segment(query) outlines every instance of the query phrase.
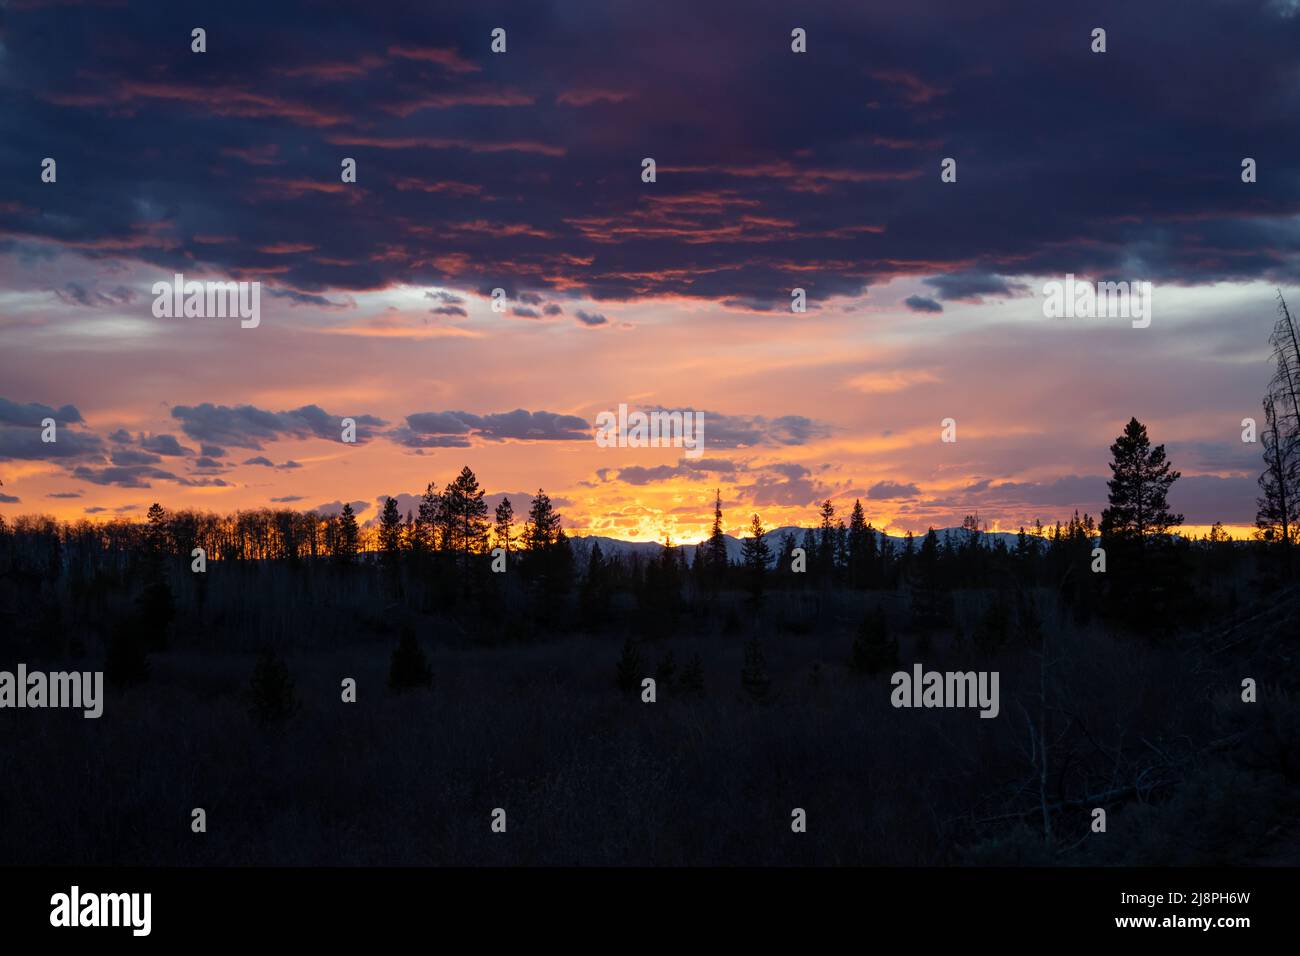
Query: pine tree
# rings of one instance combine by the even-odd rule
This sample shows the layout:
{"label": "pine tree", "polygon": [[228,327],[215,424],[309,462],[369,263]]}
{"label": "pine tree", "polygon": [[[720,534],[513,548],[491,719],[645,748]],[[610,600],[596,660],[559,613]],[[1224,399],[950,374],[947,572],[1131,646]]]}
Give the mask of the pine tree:
{"label": "pine tree", "polygon": [[1173,483],[1180,477],[1180,473],[1171,469],[1163,445],[1151,447],[1146,427],[1135,418],[1131,418],[1124,431],[1110,447],[1112,478],[1108,481],[1109,505],[1103,512],[1101,526],[1102,538],[1109,541],[1118,540],[1134,544],[1139,553],[1144,551],[1149,540],[1160,541],[1183,521],[1183,515],[1170,512],[1166,496]]}
{"label": "pine tree", "polygon": [[1133,417],[1110,449],[1112,454],[1109,505],[1103,512],[1100,529],[1101,543],[1107,554],[1105,609],[1110,616],[1153,638],[1173,633],[1180,618],[1188,613],[1191,604],[1187,590],[1181,551],[1172,546],[1171,530],[1181,524],[1184,516],[1170,512],[1166,494],[1179,475],[1168,463],[1163,445],[1151,447],[1146,428]]}
{"label": "pine tree", "polygon": [[743,562],[745,567],[748,587],[751,601],[756,605],[762,600],[766,575],[771,559],[770,549],[765,540],[766,533],[757,514],[753,514],[749,537],[742,541]]}
{"label": "pine tree", "polygon": [[432,482],[426,484],[426,490],[421,499],[417,513],[413,545],[413,549],[425,556],[437,549],[439,545],[437,533],[441,503],[441,499]]}
{"label": "pine tree", "polygon": [[819,577],[824,585],[829,585],[835,569],[835,509],[830,499],[826,499],[820,507],[820,515],[821,519],[817,544],[816,566]]}
{"label": "pine tree", "polygon": [[402,525],[401,516],[395,499],[388,497],[385,502],[380,518],[379,537],[379,543],[384,561],[390,568],[395,569],[399,558],[402,542]]}
{"label": "pine tree", "polygon": [[912,563],[911,603],[914,626],[923,631],[942,626],[949,618],[949,595],[942,590],[940,563],[941,557],[937,532],[931,527],[924,538],[921,546]]}
{"label": "pine tree", "polygon": [[765,657],[756,634],[746,644],[744,650],[744,661],[741,673],[741,683],[743,691],[756,703],[766,703],[770,698],[771,681],[768,673]]}
{"label": "pine tree", "polygon": [[610,595],[607,566],[599,542],[593,542],[585,575],[583,579],[579,595],[580,614],[584,627],[590,630],[596,630],[604,624],[608,616],[610,599]]}
{"label": "pine tree", "polygon": [[723,525],[720,492],[719,488],[715,492],[715,501],[714,518],[707,546],[709,565],[713,581],[715,587],[719,585],[725,576],[729,564]]}
{"label": "pine tree", "polygon": [[339,520],[339,533],[338,548],[336,555],[342,563],[349,564],[354,562],[359,551],[360,535],[355,514],[350,504],[344,504]]}
{"label": "pine tree", "polygon": [[285,662],[268,646],[260,654],[250,685],[251,714],[257,722],[264,725],[284,721],[296,712],[299,705],[295,693],[294,685]]}
{"label": "pine tree", "polygon": [[522,542],[524,549],[531,554],[539,554],[554,545],[561,530],[560,517],[554,509],[550,499],[543,490],[539,489],[531,504]]}
{"label": "pine tree", "polygon": [[471,555],[486,552],[489,530],[484,492],[472,470],[466,465],[453,481],[445,487],[441,500],[440,519],[445,549],[460,554],[463,569],[468,566]]}
{"label": "pine tree", "polygon": [[899,648],[897,638],[890,635],[887,620],[882,608],[878,606],[867,613],[860,625],[852,646],[850,662],[851,669],[859,673],[873,675],[883,672],[892,672],[898,668]]}
{"label": "pine tree", "polygon": [[850,587],[859,589],[867,586],[868,571],[874,560],[874,532],[870,532],[864,510],[859,499],[855,499],[848,528],[848,582]]}
{"label": "pine tree", "polygon": [[495,510],[494,543],[495,547],[500,548],[509,556],[514,544],[513,523],[513,507],[508,497],[503,499]]}
{"label": "pine tree", "polygon": [[432,672],[427,658],[417,640],[413,629],[409,626],[403,628],[402,634],[391,658],[388,686],[395,692],[428,687],[432,685]]}

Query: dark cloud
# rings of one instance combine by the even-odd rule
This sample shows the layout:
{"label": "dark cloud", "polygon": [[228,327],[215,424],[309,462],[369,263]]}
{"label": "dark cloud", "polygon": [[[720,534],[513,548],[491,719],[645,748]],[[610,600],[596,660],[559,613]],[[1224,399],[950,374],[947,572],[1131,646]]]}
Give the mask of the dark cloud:
{"label": "dark cloud", "polygon": [[[84,425],[84,420],[78,409],[70,404],[57,409],[40,403],[21,404],[0,397],[0,460],[46,460],[50,459],[79,460],[86,464],[104,462],[104,444],[97,435],[72,426]],[[52,419],[56,425],[53,441],[47,442],[42,440],[46,430],[41,422]]]}
{"label": "dark cloud", "polygon": [[867,498],[877,500],[885,500],[903,498],[913,498],[919,496],[920,490],[914,483],[901,483],[888,480],[875,483],[867,490]]}
{"label": "dark cloud", "polygon": [[913,295],[905,298],[904,303],[911,311],[929,313],[940,313],[944,311],[942,305],[934,299],[917,295]]}
{"label": "dark cloud", "polygon": [[171,434],[160,434],[140,438],[140,448],[165,456],[178,456],[194,454],[192,450],[181,446],[177,439]]}
{"label": "dark cloud", "polygon": [[[791,415],[775,417],[726,415],[710,411],[703,411],[703,440],[706,448],[741,448],[765,445],[801,445],[829,434],[829,426],[803,416]],[[661,411],[667,409],[655,408],[649,411]]]}
{"label": "dark cloud", "polygon": [[162,460],[160,456],[149,452],[129,449],[119,449],[112,452],[111,460],[114,465],[125,466],[157,464]]}
{"label": "dark cloud", "polygon": [[357,423],[357,442],[362,443],[373,436],[373,429],[385,426],[386,422],[373,416],[360,414],[350,416],[329,414],[314,404],[289,411],[275,412],[259,409],[250,405],[229,406],[204,403],[197,406],[177,406],[172,409],[172,416],[180,421],[185,434],[195,440],[257,450],[262,449],[262,442],[290,438],[316,437],[337,441],[341,441],[343,417],[352,417]]}
{"label": "dark cloud", "polygon": [[604,325],[608,323],[608,319],[605,315],[598,313],[592,313],[579,309],[575,311],[575,316],[580,323],[592,327]]}
{"label": "dark cloud", "polygon": [[77,491],[75,492],[62,492],[50,493],[46,495],[47,498],[60,499],[74,499],[82,497],[82,492]]}
{"label": "dark cloud", "polygon": [[411,447],[468,447],[471,437],[492,441],[510,440],[531,441],[560,441],[591,440],[593,426],[582,418],[545,411],[530,412],[521,408],[510,412],[481,415],[458,411],[416,413],[407,416],[407,424],[388,433],[394,440]]}
{"label": "dark cloud", "polygon": [[252,465],[268,467],[274,467],[274,463],[269,459],[264,456],[255,456],[244,461],[242,464],[247,465]]}
{"label": "dark cloud", "polygon": [[[982,301],[982,296],[1008,297],[1028,291],[1023,284],[1014,283],[999,275],[975,273],[951,273],[928,278],[923,281],[935,288],[939,299],[976,302]],[[909,306],[912,300],[908,299]],[[911,299],[921,298],[915,296]]]}
{"label": "dark cloud", "polygon": [[[415,3],[397,3],[393,16],[314,18],[311,44],[300,42],[309,3],[255,4],[234,0],[231,13],[259,37],[232,57],[189,57],[138,67],[174,40],[166,19],[133,19],[125,31],[113,5],[77,5],[77,30],[63,31],[66,7],[16,3],[6,12],[3,86],[6,126],[64,164],[57,190],[14,171],[0,226],[10,241],[50,240],[102,257],[126,254],[171,270],[201,261],[232,274],[268,269],[288,301],[338,305],[325,291],[374,289],[395,282],[472,289],[511,285],[611,301],[659,294],[741,301],[777,301],[772,278],[797,266],[811,299],[859,292],[899,274],[939,277],[937,299],[1009,294],[964,276],[1128,272],[1167,282],[1299,277],[1300,210],[1288,164],[1300,145],[1294,122],[1300,93],[1286,69],[1300,41],[1300,19],[1274,0],[1240,0],[1231,16],[1187,15],[1185,0],[1098,0],[1089,13],[1110,30],[1111,50],[1095,57],[1071,6],[1008,0],[990,11],[925,0],[882,13],[872,5],[841,3],[821,11],[805,57],[788,54],[789,22],[740,0],[668,5],[651,16],[637,5],[610,5],[589,17],[566,16],[555,3],[512,12],[512,35],[527,37],[502,58],[487,54],[481,5],[457,0],[431,18]],[[1239,163],[1265,130],[1268,146],[1259,181],[1243,189]],[[289,162],[289,157],[358,156],[359,183],[340,184],[337,164]],[[657,183],[641,183],[638,162],[648,143],[661,143]],[[117,289],[60,289],[71,302],[113,300]],[[938,162],[947,155],[959,160],[958,183],[941,183]],[[656,77],[654,96],[628,91],[627,77]],[[1161,36],[1159,45],[1115,42],[1124,36]],[[800,117],[797,149],[790,141],[788,117]],[[1068,114],[1070,135],[1038,134],[1058,127]]]}
{"label": "dark cloud", "polygon": [[0,493],[0,503],[10,503],[8,504],[20,503],[20,498],[15,496],[9,495],[4,493]]}
{"label": "dark cloud", "polygon": [[467,317],[468,313],[463,307],[452,305],[447,305],[429,310],[431,314],[463,317]]}
{"label": "dark cloud", "polygon": [[176,475],[149,465],[131,465],[129,466],[111,466],[99,468],[86,466],[77,466],[72,473],[74,478],[94,484],[106,486],[110,485],[129,488],[151,488],[151,480],[165,479],[170,480],[178,480]]}
{"label": "dark cloud", "polygon": [[224,457],[226,453],[225,449],[213,444],[203,443],[200,447],[200,454],[207,458],[219,458]]}
{"label": "dark cloud", "polygon": [[540,314],[536,309],[516,306],[511,309],[511,314],[517,317],[534,319],[540,318]]}
{"label": "dark cloud", "polygon": [[[635,466],[619,469],[617,473],[617,480],[630,485],[644,485],[676,478],[712,474],[732,476],[744,467],[730,460],[701,458],[696,460],[683,459],[676,465],[664,465],[651,467]],[[601,469],[596,473],[601,480],[609,480],[609,469]]]}
{"label": "dark cloud", "polygon": [[38,403],[18,404],[0,396],[0,425],[9,425],[39,429],[44,419],[51,418],[60,426],[67,424],[80,424],[84,421],[79,411],[73,405],[65,405],[57,409]]}
{"label": "dark cloud", "polygon": [[289,496],[273,497],[269,500],[274,503],[291,503],[303,500],[303,496],[295,495],[287,495]]}

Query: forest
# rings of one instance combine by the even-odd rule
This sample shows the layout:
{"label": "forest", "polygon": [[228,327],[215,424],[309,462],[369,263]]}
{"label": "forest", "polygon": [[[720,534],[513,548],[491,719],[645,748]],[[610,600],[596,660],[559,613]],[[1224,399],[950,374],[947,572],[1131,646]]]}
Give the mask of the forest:
{"label": "forest", "polygon": [[[103,669],[109,690],[99,721],[19,711],[0,742],[10,786],[0,790],[0,851],[13,861],[172,864],[784,863],[947,864],[1293,864],[1300,860],[1300,706],[1297,702],[1295,545],[1300,489],[1298,354],[1287,313],[1274,333],[1276,372],[1265,399],[1257,530],[1253,540],[1184,536],[1167,498],[1181,474],[1135,417],[1110,445],[1109,501],[1101,513],[989,536],[975,514],[954,530],[894,539],[875,530],[861,503],[823,502],[800,534],[770,535],[754,513],[737,561],[729,556],[721,496],[715,494],[712,533],[691,550],[667,542],[653,555],[603,552],[598,541],[571,537],[542,489],[518,518],[508,500],[489,514],[478,477],[467,466],[441,488],[430,482],[416,513],[402,515],[391,497],[370,529],[347,506],[337,515],[266,510],[219,515],[152,507],[144,523],[22,517],[0,525],[0,667]],[[889,675],[915,667],[997,673],[1002,696],[995,720],[949,710],[892,708]],[[486,821],[496,808],[509,811],[509,839],[495,839]],[[211,822],[202,834],[189,828],[195,807]],[[806,831],[791,832],[792,811],[806,812]]]}

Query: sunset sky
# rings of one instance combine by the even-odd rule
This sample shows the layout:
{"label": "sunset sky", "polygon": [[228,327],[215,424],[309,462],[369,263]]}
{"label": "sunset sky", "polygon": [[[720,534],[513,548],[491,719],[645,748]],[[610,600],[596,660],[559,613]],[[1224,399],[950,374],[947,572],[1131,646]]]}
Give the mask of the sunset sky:
{"label": "sunset sky", "polygon": [[[1294,3],[732,3],[377,4],[335,22],[326,3],[115,4],[9,2],[0,30],[0,515],[140,516],[150,503],[205,509],[365,506],[448,482],[465,463],[521,513],[539,486],[557,500],[570,532],[692,542],[705,534],[717,487],[733,534],[757,511],[768,526],[811,523],[825,497],[845,514],[860,497],[874,525],[899,533],[955,524],[972,511],[1000,530],[1104,507],[1109,444],[1135,414],[1183,473],[1170,498],[1191,526],[1253,523],[1261,446],[1241,442],[1241,419],[1261,416],[1278,287],[1300,307],[1300,16]],[[620,405],[702,411],[705,451],[598,448],[591,434],[596,415]],[[1044,318],[1042,284],[1067,276],[1152,282],[1154,321]],[[152,285],[185,278],[261,282],[261,326],[244,330],[234,318],[154,318]],[[344,415],[361,425],[355,446],[338,441]],[[39,442],[40,419],[60,422],[56,444]],[[790,312],[791,288],[807,289],[808,313]],[[191,28],[207,29],[207,53],[191,53]],[[792,28],[807,29],[808,53],[790,51]],[[1107,29],[1107,53],[1090,52],[1092,28]],[[489,52],[493,27],[507,30],[507,52]],[[1242,158],[1257,160],[1258,183],[1241,182]],[[957,159],[958,182],[940,182],[944,157]],[[357,183],[339,181],[344,157],[357,160]],[[509,310],[491,311],[491,288],[507,290]],[[642,158],[657,160],[657,182],[641,182]],[[57,160],[57,183],[41,182],[43,158]],[[957,420],[957,442],[939,441],[946,417]]]}

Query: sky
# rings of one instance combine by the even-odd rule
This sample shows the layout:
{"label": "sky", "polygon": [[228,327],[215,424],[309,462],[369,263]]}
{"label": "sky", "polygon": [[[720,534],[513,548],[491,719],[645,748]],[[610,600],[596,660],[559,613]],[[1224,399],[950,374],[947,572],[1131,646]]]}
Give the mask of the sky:
{"label": "sky", "polygon": [[[510,496],[519,514],[540,487],[558,503],[570,533],[692,542],[705,534],[720,489],[727,530],[813,523],[825,498],[845,517],[858,498],[875,526],[897,533],[958,524],[967,513],[1002,531],[1105,507],[1108,446],[1135,415],[1183,473],[1169,497],[1193,530],[1218,520],[1245,535],[1254,518],[1261,445],[1242,442],[1242,419],[1260,419],[1278,288],[1300,307],[1300,13],[1295,2],[904,3],[710,3],[136,4],[9,1],[0,24],[0,516],[42,513],[70,520],[141,516],[150,503],[217,511],[266,507],[336,510],[349,501],[369,520],[389,494],[404,508],[469,464],[491,497]],[[599,447],[592,437],[595,417],[622,405],[702,412],[705,449]],[[1046,317],[1044,284],[1066,278],[1152,283],[1152,320]],[[258,327],[219,317],[155,317],[153,285],[185,280],[260,282]],[[342,418],[357,421],[357,442],[341,441]],[[806,290],[807,312],[792,312],[792,289]],[[793,29],[806,30],[806,53],[791,50]],[[40,441],[44,418],[58,424],[54,443]],[[192,51],[193,28],[206,30],[206,52]],[[1092,52],[1094,28],[1106,30],[1106,52]],[[56,160],[55,182],[42,182],[43,159]],[[491,51],[495,28],[505,29],[506,52]],[[355,160],[356,182],[342,182],[343,160]],[[1242,182],[1245,157],[1255,160],[1256,182]]]}

